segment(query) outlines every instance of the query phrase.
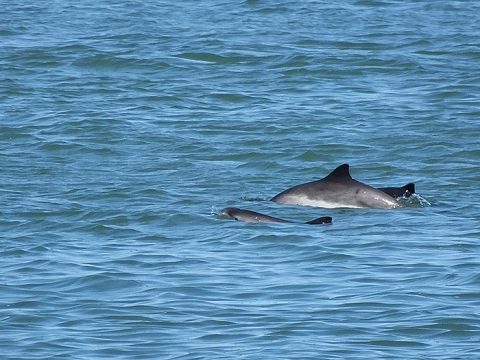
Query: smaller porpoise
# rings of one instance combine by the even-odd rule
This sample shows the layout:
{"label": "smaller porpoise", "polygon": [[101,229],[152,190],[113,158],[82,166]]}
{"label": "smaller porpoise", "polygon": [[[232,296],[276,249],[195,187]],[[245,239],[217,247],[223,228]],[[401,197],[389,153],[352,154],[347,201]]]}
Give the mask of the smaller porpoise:
{"label": "smaller porpoise", "polygon": [[404,197],[408,198],[409,197],[413,194],[415,193],[415,187],[414,183],[409,183],[402,187],[390,187],[378,188],[378,189],[395,198],[399,198]]}
{"label": "smaller porpoise", "polygon": [[[219,212],[223,215],[228,216],[236,220],[248,222],[269,222],[290,223],[294,223],[291,221],[263,214],[253,211],[232,207],[228,207]],[[328,216],[324,216],[304,223],[307,224],[314,225],[323,224],[332,224],[332,218]]]}
{"label": "smaller porpoise", "polygon": [[401,205],[395,198],[384,192],[356,180],[351,177],[348,164],[342,164],[325,177],[319,180],[298,185],[288,189],[274,196],[271,200],[278,203],[296,205],[302,205],[329,208],[381,208],[388,209],[401,207]]}

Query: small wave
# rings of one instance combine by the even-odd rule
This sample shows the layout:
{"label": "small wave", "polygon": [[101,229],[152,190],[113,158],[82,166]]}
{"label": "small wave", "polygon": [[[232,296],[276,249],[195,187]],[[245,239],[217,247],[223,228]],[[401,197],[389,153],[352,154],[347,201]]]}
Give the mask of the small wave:
{"label": "small wave", "polygon": [[241,199],[241,200],[248,201],[256,202],[257,201],[268,201],[272,197],[264,194],[242,194]]}

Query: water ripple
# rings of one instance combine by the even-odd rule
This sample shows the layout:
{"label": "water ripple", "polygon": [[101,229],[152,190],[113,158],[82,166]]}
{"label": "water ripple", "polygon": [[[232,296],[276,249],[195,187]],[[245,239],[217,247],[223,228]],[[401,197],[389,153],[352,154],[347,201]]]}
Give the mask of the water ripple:
{"label": "water ripple", "polygon": [[[164,359],[287,358],[365,359],[478,358],[478,304],[479,173],[478,128],[479,53],[477,35],[479,4],[455,2],[402,2],[386,0],[354,0],[341,3],[248,0],[234,3],[132,2],[7,2],[2,9],[0,60],[0,201],[0,265],[0,346],[5,359],[160,358]],[[274,194],[293,185],[321,178],[345,161],[351,164],[352,176],[374,186],[396,186],[414,181],[418,194],[402,200],[406,207],[389,212],[373,209],[322,209],[278,205],[267,200]],[[234,205],[298,221],[329,215],[335,220],[329,227],[300,226],[296,224],[247,224],[218,217],[218,209]]]}

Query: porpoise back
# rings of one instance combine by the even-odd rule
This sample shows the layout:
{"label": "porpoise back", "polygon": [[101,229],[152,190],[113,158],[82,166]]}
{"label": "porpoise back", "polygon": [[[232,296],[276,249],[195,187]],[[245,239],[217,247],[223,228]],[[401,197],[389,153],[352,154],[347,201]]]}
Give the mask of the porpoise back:
{"label": "porpoise back", "polygon": [[325,177],[319,180],[298,185],[288,189],[274,196],[271,200],[275,202],[284,204],[301,205],[329,208],[381,208],[388,209],[401,207],[401,205],[389,194],[358,181],[351,177],[348,164],[342,164]]}

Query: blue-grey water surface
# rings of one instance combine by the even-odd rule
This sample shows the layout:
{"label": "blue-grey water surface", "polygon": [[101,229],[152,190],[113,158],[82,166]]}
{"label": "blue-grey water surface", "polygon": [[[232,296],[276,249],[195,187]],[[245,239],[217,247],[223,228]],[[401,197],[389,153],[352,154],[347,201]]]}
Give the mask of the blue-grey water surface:
{"label": "blue-grey water surface", "polygon": [[[42,1],[0,1],[0,350],[4,359],[480,359],[480,3],[476,1],[410,1],[388,0],[306,1],[241,0],[235,1]],[[267,199],[292,185],[321,178],[342,163],[350,163],[352,177],[374,186],[398,186],[414,181],[418,194],[398,210],[330,209],[279,205]],[[225,206],[237,206],[301,222],[324,215],[333,216],[333,225],[249,224],[218,216]]]}

